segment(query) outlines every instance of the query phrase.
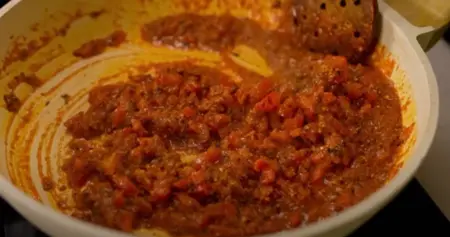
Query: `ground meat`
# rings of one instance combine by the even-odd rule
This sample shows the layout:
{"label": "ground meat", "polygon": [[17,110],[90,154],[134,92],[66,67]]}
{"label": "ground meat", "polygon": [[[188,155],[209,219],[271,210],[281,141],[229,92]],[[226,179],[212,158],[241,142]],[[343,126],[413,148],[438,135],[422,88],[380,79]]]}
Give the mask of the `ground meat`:
{"label": "ground meat", "polygon": [[42,184],[43,188],[45,191],[49,191],[53,189],[55,186],[55,185],[52,178],[47,176],[43,176],[45,177],[42,177]]}
{"label": "ground meat", "polygon": [[[89,93],[89,109],[74,116],[65,123],[68,131],[74,138],[69,146],[73,154],[64,166],[76,201],[74,217],[124,231],[131,231],[138,228],[162,228],[176,236],[247,236],[274,232],[292,228],[330,216],[362,200],[386,183],[393,167],[402,129],[400,104],[395,90],[387,79],[375,68],[348,64],[344,57],[312,53],[283,44],[288,50],[281,48],[268,60],[275,73],[273,77],[254,76],[237,85],[228,75],[214,69],[185,62],[151,65],[156,74],[133,76],[128,82],[97,87]],[[180,39],[185,47],[227,50],[235,43],[252,37],[262,29],[247,30],[255,26],[233,18],[200,18],[185,16],[173,16],[145,26],[146,40],[174,46]],[[273,55],[276,45],[267,46],[263,41],[265,56]],[[272,44],[284,42],[272,39]],[[243,28],[249,35],[242,34]]]}
{"label": "ground meat", "polygon": [[85,58],[89,58],[98,55],[102,53],[106,50],[108,46],[111,47],[117,47],[121,44],[126,40],[126,33],[120,30],[113,32],[112,34],[105,38],[95,39],[87,42],[83,44],[77,49],[73,51],[73,55],[76,57]]}

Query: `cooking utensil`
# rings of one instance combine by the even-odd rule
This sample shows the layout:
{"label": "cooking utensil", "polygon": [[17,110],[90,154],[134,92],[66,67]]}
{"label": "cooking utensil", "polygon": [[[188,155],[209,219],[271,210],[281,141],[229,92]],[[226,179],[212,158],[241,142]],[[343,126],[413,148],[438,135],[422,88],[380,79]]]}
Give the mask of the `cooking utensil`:
{"label": "cooking utensil", "polygon": [[376,0],[342,0],[338,1],[332,0],[323,1],[307,0],[298,0],[293,2],[293,21],[297,26],[295,30],[297,36],[303,40],[306,46],[315,51],[323,52],[331,54],[338,54],[346,57],[351,61],[357,61],[367,54],[374,39],[375,33],[375,24]]}
{"label": "cooking utensil", "polygon": [[[273,2],[220,0],[213,8],[201,1],[176,0],[168,1],[79,0],[67,1],[45,0],[38,1],[24,0],[13,0],[0,10],[0,27],[3,33],[0,37],[0,55],[3,60],[0,84],[1,96],[14,94],[17,98],[11,97],[12,101],[23,103],[17,114],[1,108],[0,150],[3,154],[0,160],[0,195],[24,216],[38,227],[53,236],[128,236],[122,233],[76,220],[53,210],[56,202],[68,201],[55,199],[50,197],[69,195],[71,190],[55,189],[58,195],[50,195],[43,190],[42,182],[49,178],[56,180],[65,178],[59,168],[66,155],[65,147],[70,138],[65,133],[63,122],[86,105],[85,101],[88,89],[98,84],[124,80],[129,72],[140,65],[158,62],[169,62],[191,58],[213,66],[220,63],[220,57],[212,53],[170,50],[149,46],[140,40],[140,26],[160,17],[185,11],[203,14],[220,14],[226,10],[237,16],[251,18],[267,28],[276,28],[280,19],[280,12],[273,9]],[[432,141],[436,127],[438,112],[438,96],[436,80],[426,56],[415,39],[417,35],[432,30],[428,27],[424,28],[413,27],[387,5],[380,1],[381,23],[380,47],[376,54],[375,61],[383,66],[398,90],[404,108],[403,123],[411,128],[413,136],[406,142],[402,159],[398,161],[404,163],[397,175],[384,187],[360,203],[334,217],[297,229],[273,234],[272,236],[343,236],[359,226],[387,203],[411,178],[423,160]],[[105,37],[117,29],[124,29],[128,34],[127,43],[118,48],[110,48],[101,55],[83,60],[74,57],[71,52],[89,40]],[[253,62],[255,68],[259,68],[259,61],[250,55],[244,63]],[[152,232],[156,236],[163,236],[162,232]]]}

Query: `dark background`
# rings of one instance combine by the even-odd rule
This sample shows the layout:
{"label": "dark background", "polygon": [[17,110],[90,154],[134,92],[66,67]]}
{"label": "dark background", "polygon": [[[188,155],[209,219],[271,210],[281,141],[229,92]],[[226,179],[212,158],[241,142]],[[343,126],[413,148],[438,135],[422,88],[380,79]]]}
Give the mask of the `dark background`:
{"label": "dark background", "polygon": [[[433,233],[432,236],[450,236],[450,223],[443,215],[423,189],[417,180],[413,180],[391,203],[367,223],[350,236],[352,237],[388,235],[398,233],[403,236],[414,235],[424,236],[422,235]],[[0,198],[0,237],[45,237],[46,235],[40,232],[24,219]],[[443,36],[450,41],[450,30]],[[6,0],[0,0],[0,7],[8,1]]]}

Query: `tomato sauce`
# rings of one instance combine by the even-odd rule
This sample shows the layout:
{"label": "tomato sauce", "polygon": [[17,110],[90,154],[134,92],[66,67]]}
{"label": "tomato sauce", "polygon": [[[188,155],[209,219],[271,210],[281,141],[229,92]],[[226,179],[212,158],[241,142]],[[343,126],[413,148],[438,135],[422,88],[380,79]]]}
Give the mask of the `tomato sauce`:
{"label": "tomato sauce", "polygon": [[187,62],[155,65],[156,73],[151,75],[140,75],[122,83],[97,87],[89,92],[89,109],[74,116],[65,123],[68,132],[74,137],[70,144],[72,155],[63,168],[69,177],[69,187],[73,189],[77,208],[73,215],[84,220],[129,232],[141,228],[161,228],[176,236],[247,236],[275,232],[296,227],[331,216],[360,201],[385,184],[395,163],[397,149],[402,143],[400,135],[403,130],[400,103],[393,84],[377,69],[366,65],[348,63],[345,57],[317,53],[290,43],[292,39],[287,32],[266,32],[253,22],[228,16],[199,16],[187,14],[167,17],[142,27],[143,40],[166,46],[227,52],[239,44],[247,44],[258,50],[266,59],[275,73],[270,77],[261,76],[238,84],[227,75],[217,70]]}

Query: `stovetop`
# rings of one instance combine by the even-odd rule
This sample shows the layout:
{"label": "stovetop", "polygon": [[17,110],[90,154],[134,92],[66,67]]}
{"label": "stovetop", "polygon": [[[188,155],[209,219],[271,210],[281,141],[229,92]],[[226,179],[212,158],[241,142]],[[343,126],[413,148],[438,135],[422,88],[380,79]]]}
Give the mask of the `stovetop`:
{"label": "stovetop", "polygon": [[[367,236],[380,236],[387,234],[398,232],[405,236],[420,233],[431,229],[437,233],[441,233],[437,236],[450,236],[450,222],[444,216],[416,180],[413,180],[388,206],[381,211],[373,218],[363,226],[350,236],[352,237]],[[48,237],[34,227],[10,207],[10,206],[0,199],[0,237]]]}

